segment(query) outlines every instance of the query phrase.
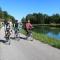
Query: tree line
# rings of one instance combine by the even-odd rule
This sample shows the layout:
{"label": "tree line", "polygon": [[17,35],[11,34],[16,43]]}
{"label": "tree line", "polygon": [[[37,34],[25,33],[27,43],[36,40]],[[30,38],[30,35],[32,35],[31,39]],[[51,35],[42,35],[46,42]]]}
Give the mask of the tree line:
{"label": "tree line", "polygon": [[0,19],[4,19],[2,20],[7,21],[9,20],[13,22],[15,21],[15,18],[11,15],[7,13],[9,12],[5,11],[3,11],[0,7]]}
{"label": "tree line", "polygon": [[22,23],[26,22],[29,18],[31,22],[33,24],[49,24],[53,23],[56,24],[60,24],[60,14],[54,14],[50,16],[46,14],[38,13],[34,13],[32,14],[28,14],[24,19],[24,17],[21,19]]}

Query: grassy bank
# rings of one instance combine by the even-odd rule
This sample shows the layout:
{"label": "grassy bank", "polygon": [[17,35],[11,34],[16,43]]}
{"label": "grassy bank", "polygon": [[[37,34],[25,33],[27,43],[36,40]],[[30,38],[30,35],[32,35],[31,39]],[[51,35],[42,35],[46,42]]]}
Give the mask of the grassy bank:
{"label": "grassy bank", "polygon": [[[59,48],[60,50],[60,40],[59,40],[52,38],[48,37],[48,36],[41,33],[38,33],[33,31],[32,34],[33,32],[33,38],[35,38],[35,39],[47,44],[48,44],[56,48]],[[20,32],[26,35],[26,31],[22,29],[21,31],[20,29]]]}
{"label": "grassy bank", "polygon": [[52,38],[51,38],[46,35],[34,32],[33,33],[33,37],[38,40],[47,44],[48,44],[52,46],[60,49],[60,40],[59,40]]}

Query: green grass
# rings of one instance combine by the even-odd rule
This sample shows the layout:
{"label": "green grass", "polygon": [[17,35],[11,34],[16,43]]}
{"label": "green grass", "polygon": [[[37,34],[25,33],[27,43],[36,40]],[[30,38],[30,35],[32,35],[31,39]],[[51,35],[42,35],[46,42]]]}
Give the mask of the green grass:
{"label": "green grass", "polygon": [[20,33],[21,33],[25,35],[26,35],[26,31],[24,29],[20,29]]}
{"label": "green grass", "polygon": [[[60,40],[59,40],[52,38],[48,37],[48,36],[41,33],[38,33],[33,31],[32,34],[33,32],[33,38],[35,38],[35,39],[47,44],[48,44],[56,48],[59,48],[60,50]],[[21,31],[20,29],[20,32],[26,35],[26,31],[22,29]]]}
{"label": "green grass", "polygon": [[51,38],[46,35],[34,32],[33,33],[33,37],[38,40],[47,44],[48,44],[52,46],[60,49],[60,40],[59,40],[52,38]]}

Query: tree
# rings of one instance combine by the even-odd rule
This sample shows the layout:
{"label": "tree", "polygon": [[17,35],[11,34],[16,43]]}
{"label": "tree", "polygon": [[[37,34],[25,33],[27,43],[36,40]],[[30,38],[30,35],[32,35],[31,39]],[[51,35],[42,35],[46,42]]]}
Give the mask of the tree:
{"label": "tree", "polygon": [[21,20],[21,21],[23,24],[26,20],[27,19],[23,17]]}
{"label": "tree", "polygon": [[48,14],[36,13],[32,13],[34,14],[28,14],[25,18],[24,20],[24,18],[21,20],[27,21],[29,18],[32,24],[46,24],[55,23],[57,23],[55,24],[60,23],[60,15],[59,14],[55,14],[51,16],[46,15]]}
{"label": "tree", "polygon": [[2,9],[0,7],[0,18],[2,18]]}
{"label": "tree", "polygon": [[60,17],[60,15],[59,14],[56,14],[52,15],[53,24],[54,23],[59,23]]}
{"label": "tree", "polygon": [[8,20],[8,16],[9,16],[7,12],[8,11],[3,11],[5,21],[6,20]]}

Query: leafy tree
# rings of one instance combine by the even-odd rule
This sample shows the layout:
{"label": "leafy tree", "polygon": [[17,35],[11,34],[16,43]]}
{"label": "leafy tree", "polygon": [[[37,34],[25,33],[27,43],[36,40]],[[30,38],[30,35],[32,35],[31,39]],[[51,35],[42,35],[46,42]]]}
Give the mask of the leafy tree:
{"label": "leafy tree", "polygon": [[9,20],[13,22],[15,21],[15,18],[13,16],[9,15],[7,11],[2,11],[1,7],[0,9],[0,19],[4,19],[4,21],[9,21]]}
{"label": "leafy tree", "polygon": [[60,15],[59,14],[56,14],[52,15],[53,24],[54,23],[59,23],[60,17]]}
{"label": "leafy tree", "polygon": [[34,14],[29,14],[24,18],[22,18],[22,21],[28,21],[26,20],[30,19],[32,24],[48,24],[53,23],[57,24],[60,23],[60,15],[59,14],[55,14],[51,16],[46,15],[48,14],[36,13],[32,13]]}
{"label": "leafy tree", "polygon": [[0,18],[2,18],[2,9],[0,7]]}

